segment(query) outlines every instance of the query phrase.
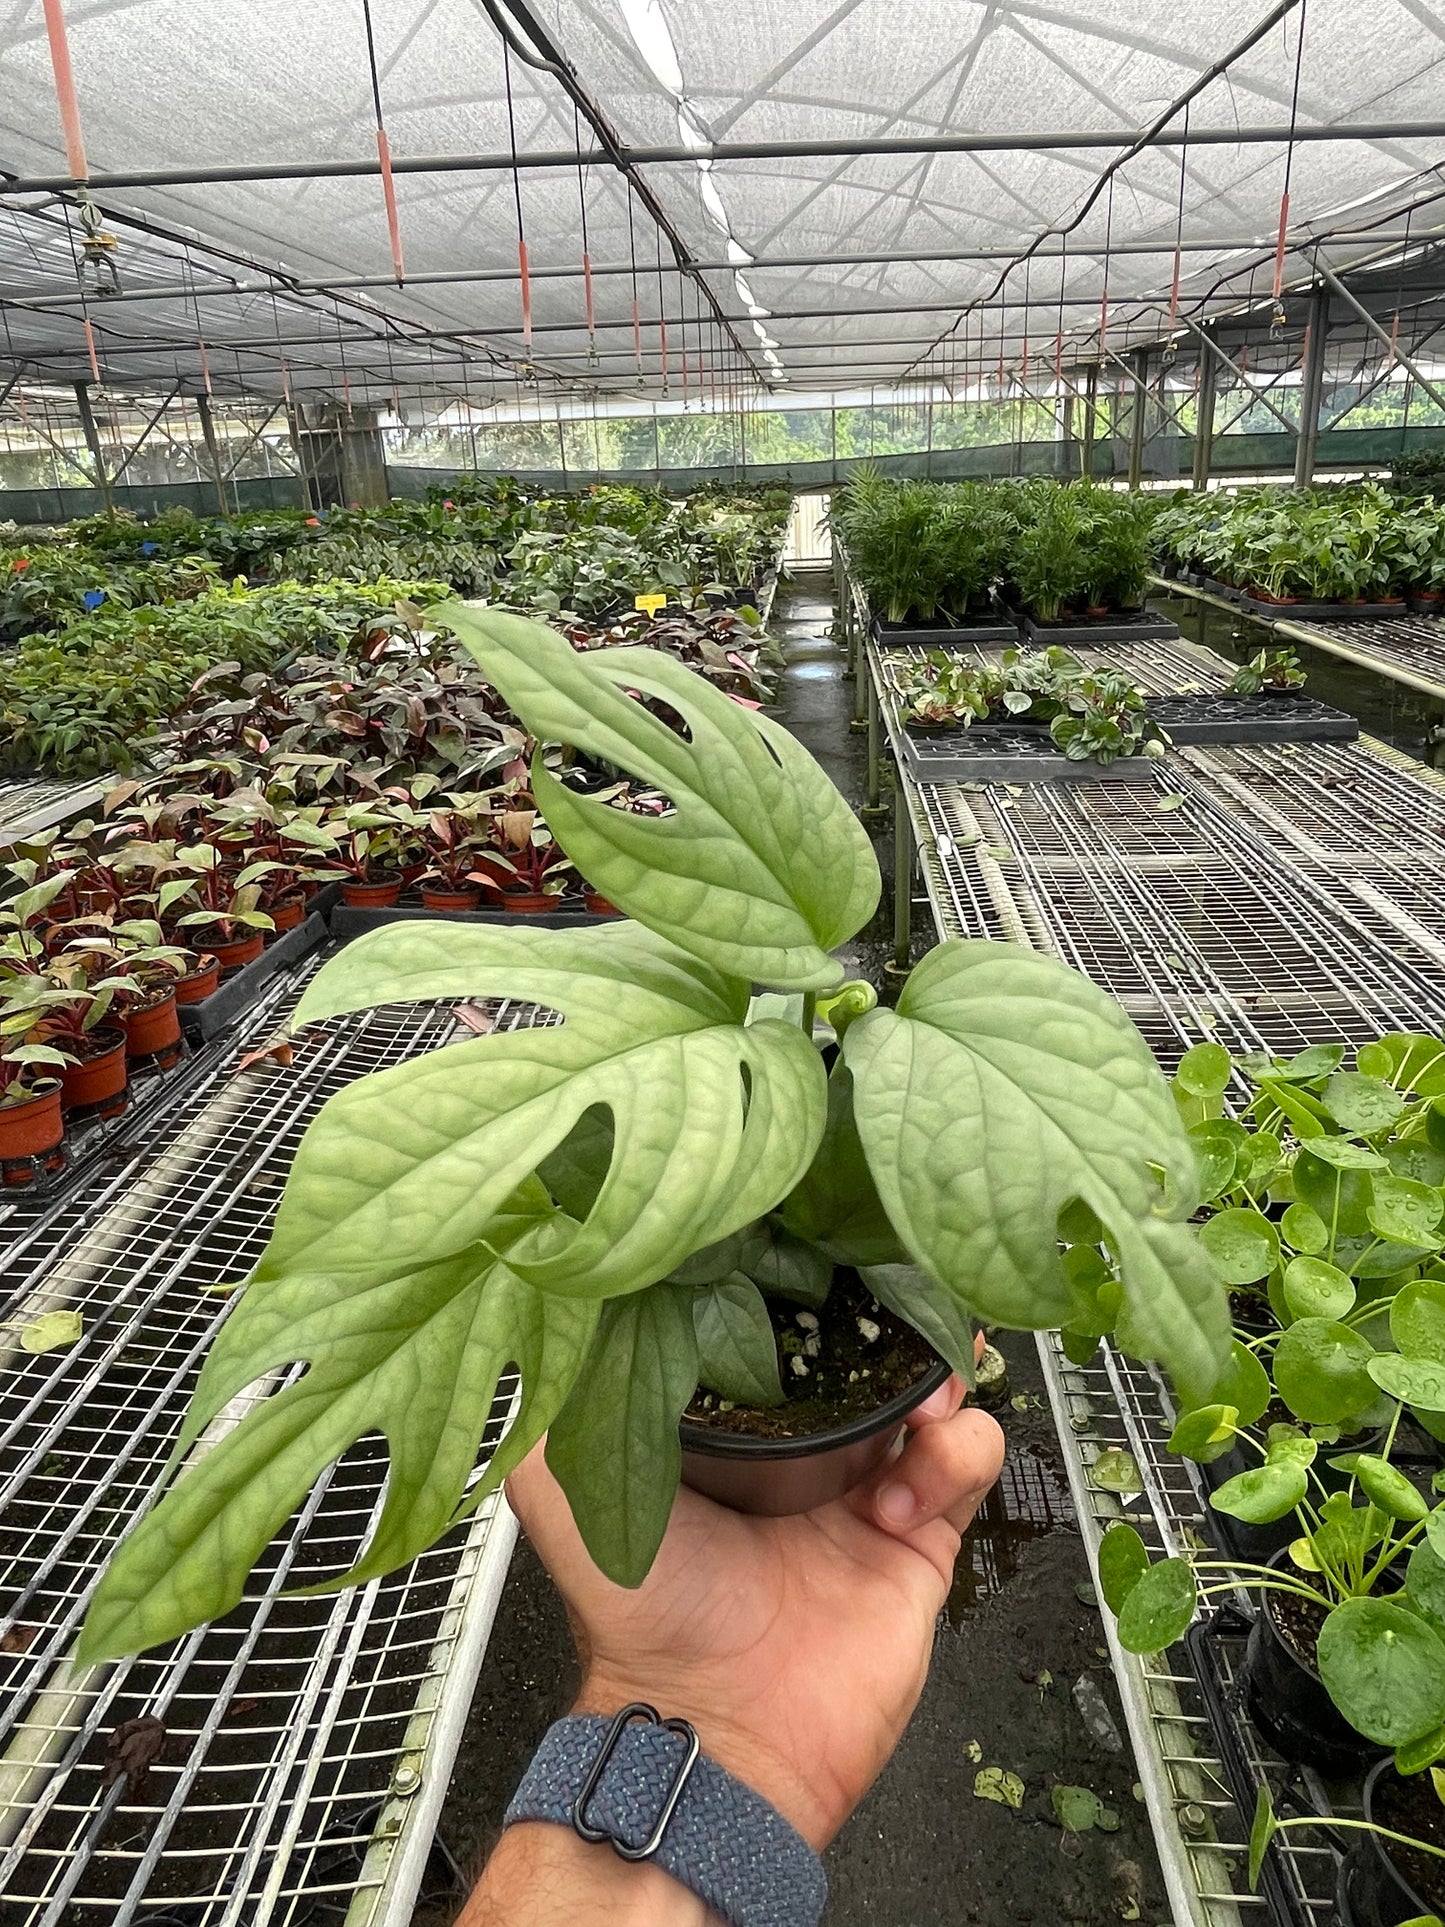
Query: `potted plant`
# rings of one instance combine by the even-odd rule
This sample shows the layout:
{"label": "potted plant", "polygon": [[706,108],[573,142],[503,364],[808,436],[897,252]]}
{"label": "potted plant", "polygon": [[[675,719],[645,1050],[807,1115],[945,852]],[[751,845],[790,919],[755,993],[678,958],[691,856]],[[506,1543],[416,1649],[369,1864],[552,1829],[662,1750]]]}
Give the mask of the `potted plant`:
{"label": "potted plant", "polygon": [[490,840],[491,797],[455,792],[431,800],[425,816],[424,851],[428,864],[417,879],[423,908],[438,912],[463,912],[476,909],[481,901],[483,883],[491,880],[475,872],[478,855],[487,848]]}
{"label": "potted plant", "polygon": [[0,1181],[7,1185],[28,1182],[60,1149],[64,1131],[59,1073],[72,1061],[57,1045],[34,1040],[35,1014],[27,999],[12,997],[6,979],[0,975]]}
{"label": "potted plant", "polygon": [[[274,919],[259,907],[264,879],[277,866],[263,860],[234,871],[226,866],[222,853],[215,844],[197,844],[180,849],[175,853],[174,868],[181,873],[162,885],[156,906],[163,925],[193,933],[191,948],[214,957],[221,972],[239,968],[261,956],[267,932],[274,930]],[[178,906],[193,905],[177,915]]]}
{"label": "potted plant", "polygon": [[[779,1506],[775,1451],[829,1459],[835,1493],[860,1472],[845,1448],[871,1429],[871,1457],[890,1450],[905,1406],[947,1369],[969,1374],[978,1318],[1029,1328],[1071,1318],[1079,1295],[1058,1254],[1059,1218],[1083,1200],[1120,1256],[1120,1293],[1135,1347],[1165,1363],[1190,1404],[1212,1392],[1228,1354],[1228,1308],[1209,1259],[1185,1223],[1195,1204],[1193,1148],[1147,1046],[1115,1002],[1057,961],[1001,943],[945,943],[918,965],[892,1011],[830,955],[874,914],[880,882],[870,843],[843,799],[795,738],[653,650],[575,653],[557,633],[526,618],[450,605],[441,612],[538,739],[569,743],[667,795],[671,813],[644,817],[574,794],[533,759],[534,799],[568,856],[631,920],[568,930],[452,922],[390,924],[351,943],[316,976],[294,1017],[300,1026],[400,998],[517,996],[561,1013],[562,1024],[490,1032],[353,1083],[328,1101],[302,1141],[267,1250],[210,1354],[176,1450],[178,1464],[220,1405],[283,1360],[307,1358],[303,1382],[262,1400],[129,1534],[94,1597],[77,1663],[149,1645],[230,1608],[261,1550],[323,1468],[365,1430],[386,1429],[394,1449],[389,1505],[349,1581],[392,1570],[475,1506],[542,1436],[592,1556],[619,1583],[640,1584],[659,1544],[685,1462],[680,1421],[756,1469],[746,1503]],[[476,1454],[501,1369],[518,1361],[522,1385],[512,1429],[478,1480]],[[862,1418],[864,1364],[839,1368],[839,1350],[877,1342],[893,1359]],[[842,1421],[806,1396],[825,1375],[856,1408]]]}
{"label": "potted plant", "polygon": [[1297,652],[1293,648],[1262,649],[1255,653],[1246,664],[1241,664],[1222,693],[1230,697],[1250,697],[1264,692],[1272,694],[1288,694],[1302,691],[1308,679]]}
{"label": "potted plant", "polygon": [[95,978],[88,960],[72,953],[31,966],[11,959],[0,965],[8,1004],[17,1022],[27,1008],[32,1020],[28,1040],[61,1051],[66,1062],[58,1068],[62,1110],[83,1110],[110,1117],[123,1108],[128,1079],[125,1032],[117,1025],[104,1023],[122,982],[109,977]]}
{"label": "potted plant", "polygon": [[160,922],[153,919],[129,919],[110,927],[104,934],[76,938],[71,951],[93,967],[105,967],[112,982],[123,984],[115,998],[115,1010],[125,1037],[128,1058],[168,1058],[178,1054],[182,1039],[177,1001],[177,982],[191,973],[198,960],[195,953],[183,947],[164,943]]}
{"label": "potted plant", "polygon": [[511,799],[508,807],[493,813],[488,846],[476,853],[473,873],[504,907],[515,914],[540,914],[556,910],[569,885],[573,864],[536,808],[517,807],[526,799],[519,797]]}
{"label": "potted plant", "polygon": [[351,907],[377,908],[395,905],[406,882],[406,867],[419,849],[422,820],[410,806],[379,797],[339,807],[328,814],[324,826],[336,839],[332,867],[341,873],[343,901]]}

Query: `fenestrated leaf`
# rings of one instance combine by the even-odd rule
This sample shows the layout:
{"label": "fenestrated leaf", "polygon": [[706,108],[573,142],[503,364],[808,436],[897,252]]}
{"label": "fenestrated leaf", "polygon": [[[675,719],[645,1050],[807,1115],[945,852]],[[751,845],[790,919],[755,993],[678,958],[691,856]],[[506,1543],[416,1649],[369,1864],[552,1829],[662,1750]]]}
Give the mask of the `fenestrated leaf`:
{"label": "fenestrated leaf", "polygon": [[692,1311],[694,1288],[668,1282],[605,1303],[583,1373],[547,1435],[546,1461],[564,1489],[588,1551],[600,1570],[617,1584],[635,1588],[647,1576],[666,1528],[681,1473],[679,1420],[696,1387],[698,1359]]}
{"label": "fenestrated leaf", "polygon": [[[624,911],[685,950],[739,977],[787,989],[825,989],[843,980],[842,966],[826,954],[863,926],[877,905],[880,883],[871,843],[839,791],[792,734],[767,718],[743,709],[697,674],[658,651],[639,647],[578,653],[548,625],[517,615],[450,602],[438,610],[536,737],[584,749],[666,793],[674,809],[666,816],[636,815],[581,796],[554,778],[538,754],[532,769],[532,791],[551,831],[589,883]],[[680,715],[689,734],[677,733],[626,691],[658,699]]]}
{"label": "fenestrated leaf", "polygon": [[1119,1258],[1133,1341],[1167,1364],[1186,1397],[1203,1398],[1219,1376],[1230,1337],[1226,1302],[1209,1261],[1186,1225],[1165,1219],[1151,1162],[1175,1179],[1174,1209],[1183,1217],[1192,1209],[1193,1152],[1172,1097],[1145,1043],[1115,1002],[1059,962],[1006,945],[975,941],[938,946],[912,973],[894,1011],[875,1010],[853,1022],[842,1045],[855,1079],[854,1112],[868,1162],[890,1220],[917,1261],[983,1318],[1019,1328],[1069,1323],[1074,1306],[1054,1237],[1059,1210],[1077,1197],[1100,1219]]}
{"label": "fenestrated leaf", "polygon": [[359,1080],[329,1100],[303,1138],[258,1278],[311,1267],[346,1276],[386,1276],[470,1245],[510,1190],[551,1155],[598,1106],[611,1115],[612,1163],[584,1223],[548,1221],[512,1254],[514,1269],[541,1290],[600,1296],[644,1288],[694,1252],[763,1215],[805,1170],[824,1123],[825,1079],[819,1055],[800,1030],[775,1022],[744,1025],[748,990],[633,924],[571,931],[397,923],[360,938],[317,975],[296,1013],[297,1026],[382,1002],[461,995],[527,998],[561,1012],[563,1024],[492,1032]]}
{"label": "fenestrated leaf", "polygon": [[829,1075],[826,1125],[811,1167],[783,1204],[779,1214],[789,1230],[825,1251],[837,1263],[852,1266],[902,1263],[908,1255],[889,1221],[870,1171],[854,1118],[854,1079],[841,1054]]}
{"label": "fenestrated leaf", "polygon": [[1392,1601],[1374,1597],[1347,1599],[1327,1616],[1317,1642],[1319,1672],[1337,1708],[1366,1738],[1393,1748],[1420,1738],[1445,1721],[1445,1643],[1426,1621]]}
{"label": "fenestrated leaf", "polygon": [[239,1600],[249,1568],[322,1471],[355,1441],[378,1429],[386,1435],[392,1461],[387,1500],[375,1534],[360,1560],[335,1586],[394,1570],[424,1550],[482,1490],[464,1496],[501,1372],[514,1361],[524,1380],[521,1406],[511,1432],[489,1467],[487,1490],[539,1439],[570,1389],[597,1325],[596,1301],[547,1297],[525,1284],[497,1257],[549,1208],[539,1185],[524,1192],[515,1215],[492,1220],[485,1243],[432,1265],[371,1283],[306,1272],[249,1286],[225,1324],[204,1366],[175,1454],[181,1458],[227,1401],[274,1369],[305,1360],[312,1367],[298,1382],[262,1401],[182,1477],[123,1542],[100,1584],[83,1632],[80,1651],[83,1664],[157,1644],[225,1612]]}
{"label": "fenestrated leaf", "polygon": [[751,1279],[739,1272],[697,1291],[693,1307],[698,1359],[697,1383],[730,1400],[765,1408],[782,1402],[784,1396],[779,1374],[776,1340],[765,1299]]}

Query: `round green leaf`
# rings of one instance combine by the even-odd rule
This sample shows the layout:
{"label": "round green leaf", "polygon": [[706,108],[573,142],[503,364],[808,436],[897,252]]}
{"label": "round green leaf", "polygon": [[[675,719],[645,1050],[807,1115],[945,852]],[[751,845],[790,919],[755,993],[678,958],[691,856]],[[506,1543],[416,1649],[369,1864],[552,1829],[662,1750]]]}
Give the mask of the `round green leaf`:
{"label": "round green leaf", "polygon": [[1110,1526],[1100,1541],[1097,1564],[1100,1593],[1110,1609],[1117,1615],[1134,1587],[1149,1570],[1149,1557],[1143,1541],[1136,1529],[1122,1522]]}
{"label": "round green leaf", "polygon": [[1346,1138],[1311,1138],[1307,1149],[1302,1149],[1301,1158],[1316,1159],[1339,1170],[1377,1171],[1387,1169],[1387,1161],[1379,1152]]}
{"label": "round green leaf", "polygon": [[1142,1491],[1142,1479],[1136,1462],[1132,1455],[1116,1448],[1101,1453],[1091,1467],[1092,1482],[1101,1489],[1124,1495]]}
{"label": "round green leaf", "polygon": [[1212,1042],[1202,1042],[1189,1049],[1181,1060],[1176,1073],[1176,1081],[1183,1090],[1193,1096],[1208,1097],[1222,1094],[1228,1084],[1231,1072],[1231,1056],[1223,1046]]}
{"label": "round green leaf", "polygon": [[1392,1353],[1382,1353],[1372,1358],[1368,1369],[1375,1383],[1392,1397],[1412,1406],[1418,1406],[1429,1412],[1445,1412],[1445,1364],[1430,1359],[1408,1358]]}
{"label": "round green leaf", "polygon": [[1398,1091],[1381,1079],[1356,1072],[1341,1072],[1331,1075],[1326,1084],[1323,1101],[1330,1114],[1343,1130],[1365,1136],[1386,1130],[1397,1121],[1405,1107],[1405,1100]]}
{"label": "round green leaf", "polygon": [[1319,1672],[1338,1709],[1365,1737],[1389,1748],[1410,1743],[1445,1722],[1445,1643],[1425,1621],[1404,1607],[1380,1598],[1353,1598],[1336,1607],[1326,1619],[1318,1640]]}
{"label": "round green leaf", "polygon": [[1346,1046],[1338,1044],[1311,1046],[1301,1051],[1277,1069],[1276,1075],[1295,1081],[1314,1081],[1337,1070],[1344,1060]]}
{"label": "round green leaf", "polygon": [[1445,1205],[1439,1190],[1392,1173],[1378,1175],[1373,1182],[1373,1200],[1368,1212],[1371,1228],[1380,1236],[1407,1246],[1430,1247],[1439,1243],[1437,1231]]}
{"label": "round green leaf", "polygon": [[1431,1544],[1425,1541],[1416,1545],[1411,1554],[1407,1568],[1405,1588],[1411,1602],[1439,1631],[1445,1628],[1445,1563]]}
{"label": "round green leaf", "polygon": [[1307,1204],[1297,1202],[1288,1206],[1280,1221],[1281,1236],[1296,1252],[1313,1255],[1326,1249],[1329,1242],[1329,1230],[1323,1219]]}
{"label": "round green leaf", "polygon": [[1318,1454],[1319,1446],[1317,1439],[1295,1426],[1283,1423],[1271,1424],[1266,1435],[1266,1462],[1273,1465],[1296,1464],[1306,1468],[1313,1464]]}
{"label": "round green leaf", "polygon": [[1201,1202],[1210,1202],[1231,1188],[1235,1180],[1237,1156],[1247,1137],[1241,1128],[1227,1120],[1214,1120],[1192,1127],[1189,1134],[1195,1148],[1198,1169]]}
{"label": "round green leaf", "polygon": [[1304,1467],[1296,1462],[1258,1466],[1225,1482],[1211,1496],[1212,1508],[1251,1524],[1266,1524],[1285,1517],[1302,1503],[1307,1494],[1308,1478]]}
{"label": "round green leaf", "polygon": [[1199,1236],[1227,1285],[1236,1286],[1255,1282],[1266,1277],[1275,1265],[1278,1255],[1278,1236],[1273,1224],[1256,1210],[1233,1208],[1215,1214],[1200,1227]]}
{"label": "round green leaf", "polygon": [[1419,1279],[1404,1285],[1391,1302],[1389,1318],[1391,1335],[1400,1352],[1408,1357],[1426,1359],[1445,1364],[1445,1279]]}
{"label": "round green leaf", "polygon": [[1408,1139],[1389,1143],[1381,1147],[1393,1174],[1437,1189],[1445,1184],[1445,1152],[1420,1139]]}
{"label": "round green leaf", "polygon": [[1237,1159],[1238,1179],[1251,1193],[1259,1194],[1278,1169],[1283,1155],[1281,1139],[1270,1131],[1259,1131],[1249,1135],[1244,1152]]}
{"label": "round green leaf", "polygon": [[1238,1415],[1234,1407],[1222,1403],[1194,1409],[1180,1418],[1169,1439],[1169,1451],[1200,1463],[1211,1463],[1232,1447],[1235,1439]]}
{"label": "round green leaf", "polygon": [[1337,1424],[1366,1409],[1375,1395],[1369,1368],[1375,1352],[1366,1339],[1343,1325],[1317,1316],[1299,1319],[1283,1335],[1275,1352],[1274,1373],[1275,1387],[1293,1414],[1307,1424]]}
{"label": "round green leaf", "polygon": [[71,1346],[81,1337],[83,1329],[82,1314],[73,1310],[57,1310],[39,1315],[23,1327],[20,1338],[21,1349],[31,1353],[42,1353]]}
{"label": "round green leaf", "polygon": [[1403,1523],[1418,1523],[1427,1517],[1429,1510],[1425,1500],[1410,1480],[1385,1459],[1373,1454],[1361,1453],[1355,1456],[1354,1473],[1362,1489],[1373,1504],[1391,1518]]}
{"label": "round green leaf", "polygon": [[1229,1359],[1224,1371],[1214,1387],[1211,1403],[1231,1405],[1237,1412],[1237,1424],[1243,1427],[1254,1424],[1265,1412],[1273,1394],[1268,1375],[1253,1351],[1237,1339],[1232,1342]]}
{"label": "round green leaf", "polygon": [[1286,1301],[1296,1319],[1315,1317],[1330,1320],[1339,1319],[1355,1305],[1356,1288],[1349,1276],[1337,1267],[1315,1257],[1299,1256],[1290,1261],[1283,1274],[1283,1289]]}
{"label": "round green leaf", "polygon": [[1149,1654],[1161,1651],[1181,1637],[1192,1621],[1197,1603],[1197,1590],[1192,1571],[1184,1559],[1172,1558],[1156,1564],[1134,1585],[1118,1615],[1118,1636],[1123,1647],[1132,1653]]}

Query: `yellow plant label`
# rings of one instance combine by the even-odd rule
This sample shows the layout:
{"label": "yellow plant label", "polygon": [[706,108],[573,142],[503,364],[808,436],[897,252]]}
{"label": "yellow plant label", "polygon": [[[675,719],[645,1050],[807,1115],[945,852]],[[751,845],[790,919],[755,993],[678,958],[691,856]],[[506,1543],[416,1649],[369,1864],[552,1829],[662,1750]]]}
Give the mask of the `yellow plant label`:
{"label": "yellow plant label", "polygon": [[654,617],[666,604],[666,595],[662,593],[652,593],[636,596],[634,606],[638,609],[647,613],[650,617]]}

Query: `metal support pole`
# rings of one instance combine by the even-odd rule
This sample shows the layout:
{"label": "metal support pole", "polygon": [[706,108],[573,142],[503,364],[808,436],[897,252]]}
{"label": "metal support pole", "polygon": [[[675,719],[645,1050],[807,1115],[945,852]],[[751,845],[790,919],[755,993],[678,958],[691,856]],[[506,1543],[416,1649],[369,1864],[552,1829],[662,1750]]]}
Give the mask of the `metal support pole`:
{"label": "metal support pole", "polygon": [[1193,485],[1196,491],[1204,491],[1211,469],[1216,395],[1216,363],[1213,356],[1206,353],[1200,356],[1198,390],[1196,400],[1196,420],[1193,459]]}
{"label": "metal support pole", "polygon": [[106,514],[114,517],[114,504],[110,479],[106,469],[103,451],[89,396],[89,382],[77,381],[74,386],[83,432],[95,470],[97,485],[102,495]]}
{"label": "metal support pole", "polygon": [[1083,435],[1081,447],[1081,473],[1086,479],[1092,472],[1097,416],[1098,364],[1091,364],[1086,371]]}
{"label": "metal support pole", "polygon": [[1128,487],[1134,492],[1141,487],[1149,402],[1147,386],[1148,368],[1148,355],[1142,349],[1135,357],[1135,384],[1132,396],[1128,464]]}
{"label": "metal support pole", "polygon": [[1324,360],[1329,321],[1330,299],[1328,291],[1322,288],[1314,293],[1310,302],[1300,394],[1300,419],[1297,432],[1294,482],[1296,487],[1306,487],[1312,482],[1318,441],[1320,410],[1323,392]]}
{"label": "metal support pole", "polygon": [[224,516],[229,512],[225,488],[222,460],[214,426],[209,395],[202,393],[196,396],[196,405],[209,467],[213,477],[219,513]]}
{"label": "metal support pole", "polygon": [[864,817],[882,814],[881,791],[881,727],[880,708],[875,683],[870,669],[866,669],[863,677],[867,690],[866,704],[867,724],[867,785]]}
{"label": "metal support pole", "polygon": [[1383,345],[1393,353],[1394,357],[1440,408],[1445,408],[1445,394],[1426,377],[1411,357],[1405,353],[1322,259],[1316,263],[1320,274],[1336,294],[1340,296],[1362,321],[1370,333]]}
{"label": "metal support pole", "polygon": [[1181,314],[1179,318],[1192,332],[1215,360],[1229,370],[1253,399],[1261,401],[1292,436],[1295,432],[1295,424],[1270,399],[1268,395],[1250,383],[1244,373],[1214,338],[1189,316]]}
{"label": "metal support pole", "polygon": [[905,974],[909,967],[911,952],[912,885],[915,851],[911,817],[903,787],[904,778],[900,770],[895,794],[894,811],[894,945],[892,970]]}

